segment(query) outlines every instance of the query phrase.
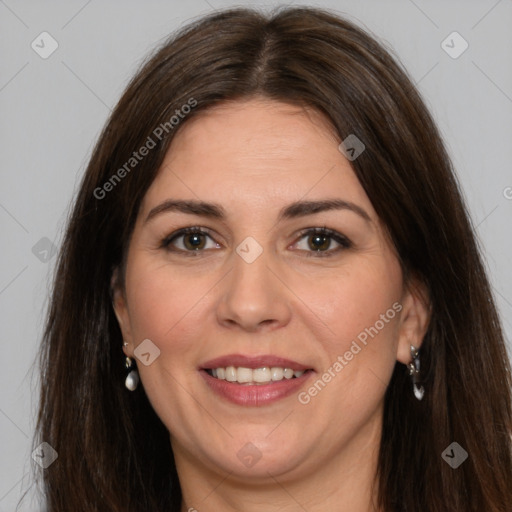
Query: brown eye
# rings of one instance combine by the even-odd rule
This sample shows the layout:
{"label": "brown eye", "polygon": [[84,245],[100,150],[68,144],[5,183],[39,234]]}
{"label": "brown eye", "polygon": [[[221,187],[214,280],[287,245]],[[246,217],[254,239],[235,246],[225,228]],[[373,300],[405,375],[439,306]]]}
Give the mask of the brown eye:
{"label": "brown eye", "polygon": [[331,243],[331,239],[328,235],[324,235],[315,234],[308,237],[308,244],[311,249],[317,251],[324,251],[330,248]]}
{"label": "brown eye", "polygon": [[164,239],[161,244],[161,247],[172,252],[177,252],[197,254],[205,250],[218,248],[222,247],[214,241],[209,233],[200,228],[191,227],[181,229],[173,233]]}
{"label": "brown eye", "polygon": [[183,245],[189,250],[194,250],[203,249],[206,244],[205,235],[198,233],[188,234],[183,236]]}
{"label": "brown eye", "polygon": [[350,241],[346,237],[335,231],[325,228],[313,228],[302,232],[299,241],[295,243],[294,248],[299,250],[307,256],[330,256],[352,246]]}

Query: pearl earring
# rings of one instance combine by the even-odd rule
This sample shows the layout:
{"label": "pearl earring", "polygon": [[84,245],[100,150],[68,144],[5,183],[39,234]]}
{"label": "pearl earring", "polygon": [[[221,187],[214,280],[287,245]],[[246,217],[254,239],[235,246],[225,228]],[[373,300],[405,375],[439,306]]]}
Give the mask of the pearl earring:
{"label": "pearl earring", "polygon": [[[125,366],[129,373],[126,377],[125,382],[125,386],[128,390],[133,391],[138,387],[139,381],[139,375],[134,362],[130,357],[126,357],[125,362]],[[124,344],[125,346],[128,344]]]}
{"label": "pearl earring", "polygon": [[424,393],[424,387],[419,385],[420,363],[419,355],[418,351],[415,347],[411,345],[410,349],[412,360],[412,362],[408,364],[409,373],[412,377],[413,387],[413,391],[415,396],[418,400],[422,400]]}

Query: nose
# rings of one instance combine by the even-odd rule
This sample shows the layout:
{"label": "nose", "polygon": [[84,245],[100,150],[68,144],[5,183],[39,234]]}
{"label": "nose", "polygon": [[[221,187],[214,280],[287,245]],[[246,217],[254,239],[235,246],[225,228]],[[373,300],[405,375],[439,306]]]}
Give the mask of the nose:
{"label": "nose", "polygon": [[221,296],[217,308],[217,318],[219,323],[225,327],[242,329],[249,332],[270,331],[286,325],[291,320],[291,307],[286,287],[278,277],[279,273],[275,262],[271,262],[264,251],[256,260],[249,263],[237,254],[233,253],[234,266],[232,270],[221,283]]}

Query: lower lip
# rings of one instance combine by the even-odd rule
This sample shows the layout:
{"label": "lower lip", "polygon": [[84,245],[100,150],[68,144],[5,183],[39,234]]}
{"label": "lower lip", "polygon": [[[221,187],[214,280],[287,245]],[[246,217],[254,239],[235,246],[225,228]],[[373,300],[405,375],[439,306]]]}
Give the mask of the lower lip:
{"label": "lower lip", "polygon": [[233,403],[244,406],[263,406],[275,402],[292,394],[302,387],[305,382],[313,372],[309,370],[297,378],[285,379],[267,384],[253,385],[245,385],[214,378],[204,370],[199,371],[209,387],[217,394],[223,397]]}

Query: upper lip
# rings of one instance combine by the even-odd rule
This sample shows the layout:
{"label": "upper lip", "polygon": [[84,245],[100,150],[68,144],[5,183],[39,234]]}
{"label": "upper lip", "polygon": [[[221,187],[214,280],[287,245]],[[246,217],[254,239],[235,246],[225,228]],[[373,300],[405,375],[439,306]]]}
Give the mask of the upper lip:
{"label": "upper lip", "polygon": [[247,356],[239,354],[230,354],[209,360],[199,366],[202,369],[208,369],[225,368],[229,366],[238,367],[243,367],[253,369],[268,367],[276,367],[289,368],[296,371],[312,369],[311,367],[289,359],[273,355],[269,355]]}

